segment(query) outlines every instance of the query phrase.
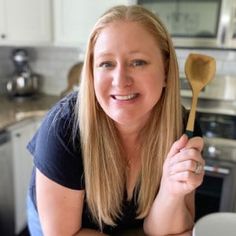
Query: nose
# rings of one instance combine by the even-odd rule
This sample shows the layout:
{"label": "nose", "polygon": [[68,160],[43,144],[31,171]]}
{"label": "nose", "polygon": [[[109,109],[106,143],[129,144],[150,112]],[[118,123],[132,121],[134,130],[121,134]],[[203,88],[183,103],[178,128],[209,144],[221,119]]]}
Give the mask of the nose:
{"label": "nose", "polygon": [[127,67],[128,66],[122,65],[117,65],[115,69],[113,70],[112,79],[112,86],[120,88],[122,88],[130,86],[132,83],[132,78]]}

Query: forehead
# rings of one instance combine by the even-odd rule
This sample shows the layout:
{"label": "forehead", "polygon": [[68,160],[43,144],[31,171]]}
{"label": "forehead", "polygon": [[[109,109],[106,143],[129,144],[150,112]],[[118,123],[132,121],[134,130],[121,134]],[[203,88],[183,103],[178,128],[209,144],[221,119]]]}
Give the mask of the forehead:
{"label": "forehead", "polygon": [[115,47],[124,48],[125,46],[130,48],[137,49],[141,47],[139,46],[146,47],[159,47],[159,44],[155,36],[149,32],[143,24],[137,22],[125,21],[116,21],[106,25],[98,34],[94,47],[94,49],[96,52],[108,47],[112,48]]}

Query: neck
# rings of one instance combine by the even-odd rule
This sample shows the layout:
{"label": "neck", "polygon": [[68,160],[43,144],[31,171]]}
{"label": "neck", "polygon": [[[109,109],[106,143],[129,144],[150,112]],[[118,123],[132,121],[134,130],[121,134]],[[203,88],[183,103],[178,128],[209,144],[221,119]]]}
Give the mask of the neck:
{"label": "neck", "polygon": [[116,124],[117,129],[120,137],[124,152],[124,156],[125,160],[127,163],[127,167],[131,168],[132,167],[136,166],[136,164],[140,163],[140,149],[139,151],[140,144],[140,140],[139,138],[140,132],[143,126],[139,125],[132,125],[126,126],[118,124]]}
{"label": "neck", "polygon": [[120,133],[120,135],[123,147],[126,153],[130,153],[131,151],[131,154],[138,145],[139,147],[139,140],[138,136],[139,138],[138,132],[135,132],[131,133]]}

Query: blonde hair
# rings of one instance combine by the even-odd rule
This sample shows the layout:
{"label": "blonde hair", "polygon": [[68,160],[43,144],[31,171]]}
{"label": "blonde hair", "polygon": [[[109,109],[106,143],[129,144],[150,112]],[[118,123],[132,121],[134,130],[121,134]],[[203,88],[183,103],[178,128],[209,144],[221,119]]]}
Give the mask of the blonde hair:
{"label": "blonde hair", "polygon": [[113,121],[106,115],[98,103],[95,96],[93,81],[93,52],[95,44],[100,32],[109,24],[115,21],[127,21],[136,22],[144,27],[155,39],[161,50],[165,67],[166,79],[167,84],[163,91],[160,99],[153,109],[150,120],[140,132],[140,143],[142,143],[140,154],[141,156],[141,171],[135,187],[135,194],[138,207],[137,214],[137,218],[143,218],[147,215],[159,189],[163,163],[172,144],[182,134],[182,115],[179,90],[179,73],[175,51],[168,33],[158,17],[147,10],[140,6],[132,5],[134,6],[117,6],[110,9],[99,19],[91,33],[88,41],[77,104],[76,108],[78,113],[77,127],[80,133],[84,167],[85,181],[86,200],[92,215],[101,228],[103,223],[110,225],[115,225],[115,220],[122,215],[122,203],[124,196],[126,179],[122,145]]}

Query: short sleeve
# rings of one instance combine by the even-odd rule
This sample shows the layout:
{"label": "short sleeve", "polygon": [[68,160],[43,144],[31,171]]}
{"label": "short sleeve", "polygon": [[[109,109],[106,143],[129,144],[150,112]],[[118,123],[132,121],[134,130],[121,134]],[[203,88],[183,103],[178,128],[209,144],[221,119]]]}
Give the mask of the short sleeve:
{"label": "short sleeve", "polygon": [[76,102],[76,93],[72,93],[57,103],[48,113],[44,119],[39,129],[29,143],[27,147],[33,156],[34,164],[44,175],[59,184],[69,188],[77,190],[84,189],[84,183],[83,176],[84,174],[82,156],[80,145],[79,135],[74,139],[72,135],[73,131],[74,115],[74,109]]}

